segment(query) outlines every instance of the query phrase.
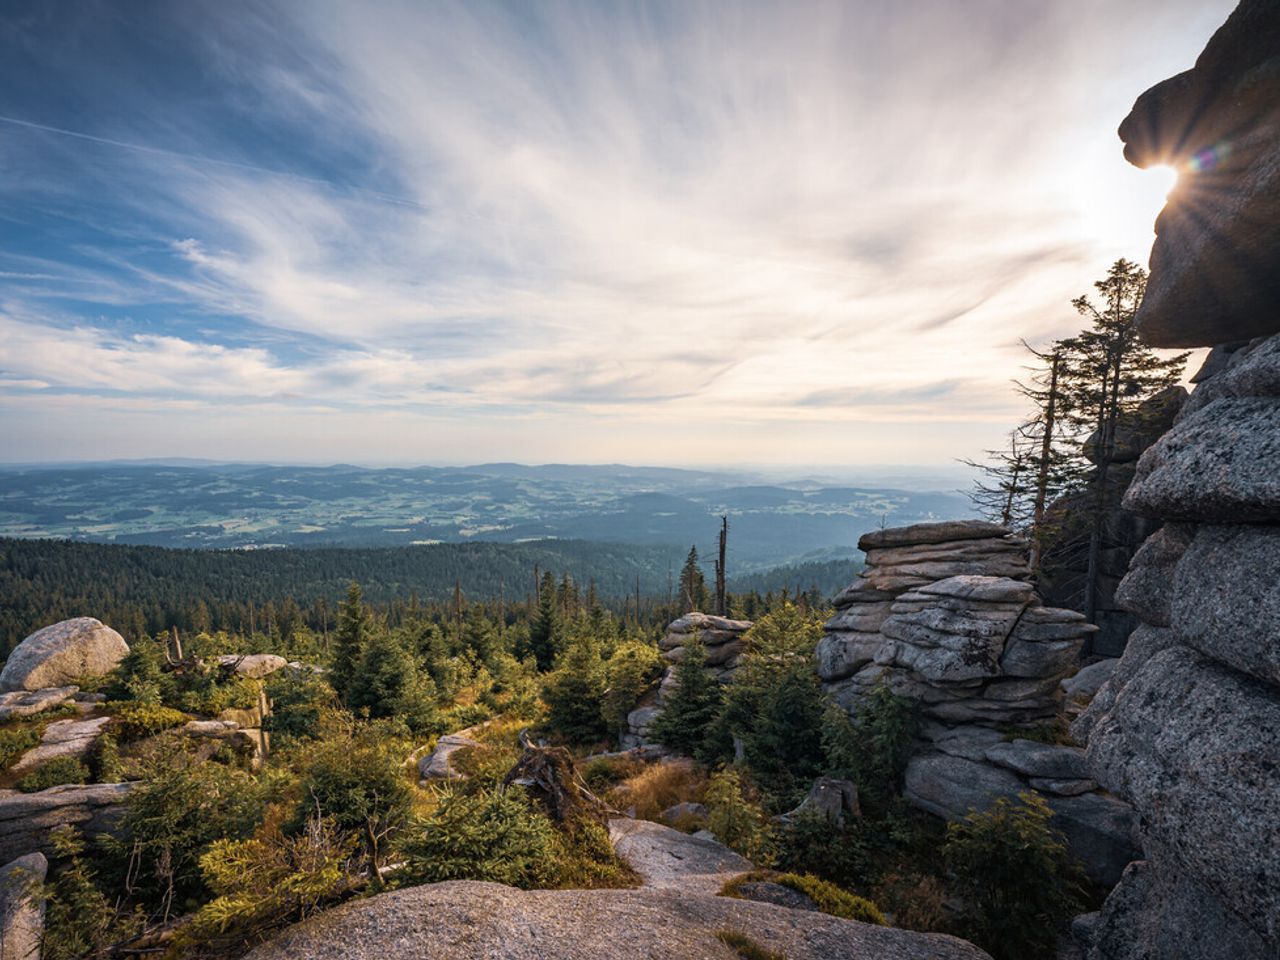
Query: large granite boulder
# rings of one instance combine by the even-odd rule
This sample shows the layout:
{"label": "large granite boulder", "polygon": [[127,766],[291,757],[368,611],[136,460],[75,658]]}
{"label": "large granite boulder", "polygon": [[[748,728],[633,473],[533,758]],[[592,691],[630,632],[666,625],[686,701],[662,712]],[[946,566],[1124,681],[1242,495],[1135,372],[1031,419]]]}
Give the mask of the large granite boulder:
{"label": "large granite boulder", "polygon": [[283,657],[272,654],[228,654],[217,657],[219,666],[239,676],[256,679],[263,678],[287,666],[289,662]]}
{"label": "large granite boulder", "polygon": [[492,883],[457,881],[410,888],[344,904],[291,927],[247,955],[246,960],[280,960],[304,957],[314,960],[476,960],[499,957],[509,960],[610,957],[614,960],[684,960],[733,956],[715,936],[721,930],[734,930],[790,960],[979,960],[989,955],[971,944],[948,936],[919,933],[840,919],[825,914],[675,888],[627,890],[520,890]]}
{"label": "large granite boulder", "polygon": [[1153,346],[1172,347],[1211,345],[1275,333],[1280,322],[1280,168],[1280,6],[1272,0],[1244,0],[1211,40],[1191,70],[1164,81],[1142,95],[1120,127],[1126,158],[1140,166],[1166,163],[1179,169],[1179,183],[1157,221],[1149,284],[1136,320],[1143,338]]}
{"label": "large granite boulder", "polygon": [[48,864],[46,857],[38,852],[20,856],[0,869],[0,960],[40,960],[42,954],[45,904],[39,889],[46,879]]}
{"label": "large granite boulder", "polygon": [[82,617],[59,622],[37,631],[26,638],[13,650],[0,673],[0,691],[38,690],[69,685],[84,677],[103,675],[114,669],[128,653],[129,648],[119,633],[94,618]]}

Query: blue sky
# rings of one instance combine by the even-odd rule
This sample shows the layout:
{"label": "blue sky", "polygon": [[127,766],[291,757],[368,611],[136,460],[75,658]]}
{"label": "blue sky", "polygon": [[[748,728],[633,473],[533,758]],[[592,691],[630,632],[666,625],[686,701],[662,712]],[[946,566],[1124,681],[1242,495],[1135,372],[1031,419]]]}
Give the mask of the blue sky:
{"label": "blue sky", "polygon": [[0,461],[178,456],[246,459],[455,462],[494,460],[716,464],[941,464],[994,445],[1019,413],[1007,383],[1020,372],[1019,337],[1040,342],[1076,328],[1069,302],[1120,255],[1145,261],[1163,189],[1158,177],[1125,166],[1113,130],[1143,88],[1189,65],[1234,4],[1228,0],[883,0],[837,3],[570,3],[326,2],[190,4],[8,1],[0,25]]}

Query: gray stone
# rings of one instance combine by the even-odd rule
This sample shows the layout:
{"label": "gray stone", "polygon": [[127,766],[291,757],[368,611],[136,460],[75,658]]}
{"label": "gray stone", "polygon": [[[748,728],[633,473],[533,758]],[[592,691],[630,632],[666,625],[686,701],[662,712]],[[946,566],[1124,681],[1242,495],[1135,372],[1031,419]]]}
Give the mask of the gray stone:
{"label": "gray stone", "polygon": [[47,877],[48,861],[43,854],[37,852],[18,857],[0,869],[0,960],[40,960],[43,940],[45,903],[38,890]]}
{"label": "gray stone", "polygon": [[249,654],[245,655],[229,654],[220,656],[216,659],[221,667],[230,669],[237,675],[256,679],[265,677],[287,666],[286,658],[271,654]]}
{"label": "gray stone", "polygon": [[1083,667],[1072,676],[1062,680],[1060,685],[1067,697],[1075,699],[1084,699],[1093,697],[1115,672],[1119,662],[1118,658],[1107,658]]}
{"label": "gray stone", "polygon": [[44,730],[40,744],[26,753],[8,769],[11,775],[20,775],[55,759],[66,757],[83,758],[99,737],[111,718],[105,716],[88,720],[61,720],[50,723]]}
{"label": "gray stone", "polygon": [[986,750],[985,757],[988,761],[1013,770],[1023,776],[1056,779],[1085,779],[1090,776],[1084,750],[1078,747],[1046,744],[1023,739],[1016,739],[995,744]]}
{"label": "gray stone", "polygon": [[69,685],[84,677],[104,675],[114,669],[130,650],[120,634],[93,618],[82,617],[63,621],[46,627],[28,636],[13,650],[0,673],[0,691],[38,690]]}
{"label": "gray stone", "polygon": [[878,633],[864,634],[842,632],[827,634],[818,643],[815,650],[818,677],[827,682],[840,680],[851,676],[873,659],[876,651],[883,644],[883,639]]}
{"label": "gray stone", "polygon": [[1150,624],[1168,626],[1170,622],[1173,585],[1176,568],[1194,533],[1194,528],[1183,524],[1167,524],[1146,540],[1135,554],[1127,572],[1116,591],[1115,600],[1118,605]]}
{"label": "gray stone", "polygon": [[794,809],[783,815],[782,820],[789,821],[800,815],[816,813],[839,827],[843,827],[848,819],[861,816],[857,785],[853,781],[823,776],[815,780],[804,800]]}
{"label": "gray stone", "polygon": [[1128,866],[1099,913],[1083,924],[1078,934],[1089,949],[1086,960],[1161,960],[1165,958],[1184,958],[1198,960],[1274,960],[1277,954],[1274,942],[1269,944],[1214,898],[1213,893],[1177,871],[1162,876],[1155,863],[1139,859]]}
{"label": "gray stone", "polygon": [[733,895],[744,900],[772,904],[794,910],[817,911],[818,907],[810,897],[800,891],[782,884],[764,880],[759,880],[737,884]]}
{"label": "gray stone", "polygon": [[1207,888],[1261,938],[1280,944],[1280,696],[1275,689],[1207,659],[1186,647],[1172,646],[1152,655],[1119,692],[1110,711],[1095,722],[1089,738],[1088,756],[1094,779],[1132,803],[1142,816],[1149,847],[1157,843],[1163,858]]}
{"label": "gray stone", "polygon": [[661,815],[662,820],[668,824],[674,824],[683,819],[689,819],[705,821],[709,813],[708,809],[704,804],[692,802],[683,802],[674,805],[663,811]]}
{"label": "gray stone", "polygon": [[856,604],[875,603],[893,600],[897,593],[873,588],[865,577],[859,577],[837,594],[832,601],[833,608],[840,610]]}
{"label": "gray stone", "polygon": [[609,823],[609,832],[616,851],[640,876],[644,887],[716,894],[731,877],[754,870],[754,864],[717,841],[699,838],[651,821],[615,817]]}
{"label": "gray stone", "polygon": [[949,936],[919,933],[840,919],[825,914],[676,888],[625,890],[520,890],[492,883],[454,881],[405,889],[349,902],[287,929],[249,953],[244,960],[422,960],[478,960],[485,957],[506,960],[574,960],[605,957],[615,960],[682,960],[729,957],[732,953],[715,937],[718,930],[733,929],[789,960],[980,960],[989,956],[972,945]]}
{"label": "gray stone", "polygon": [[1206,656],[1280,686],[1280,572],[1280,527],[1276,526],[1201,526],[1177,567],[1171,611],[1171,625],[1180,640]]}
{"label": "gray stone", "polygon": [[432,752],[419,761],[419,775],[422,780],[433,780],[438,779],[449,780],[462,779],[463,775],[454,768],[451,761],[452,755],[460,750],[479,747],[479,742],[461,734],[448,734],[439,738]]}
{"label": "gray stone", "polygon": [[1134,838],[1135,815],[1132,807],[1118,798],[1099,792],[1091,792],[1076,796],[1045,796],[1054,814],[1050,824],[1063,833],[1073,854],[1080,859],[1089,878],[1096,884],[1110,886],[1116,883],[1127,865],[1142,854]]}
{"label": "gray stone", "polygon": [[1034,789],[1041,792],[1063,796],[1076,796],[1097,790],[1099,785],[1093,779],[1050,779],[1033,777],[1028,780],[1029,785]]}
{"label": "gray stone", "polygon": [[688,613],[674,621],[668,627],[668,632],[689,634],[695,632],[702,634],[713,632],[722,632],[730,634],[739,634],[751,629],[752,621],[736,620],[710,615],[695,611]]}
{"label": "gray stone", "polygon": [[866,551],[865,561],[869,567],[880,567],[929,562],[990,561],[1005,563],[1012,561],[1020,561],[1025,569],[1028,565],[1027,542],[1019,539],[1004,538],[998,539],[964,540],[897,547],[874,548]]}
{"label": "gray stone", "polygon": [[999,731],[990,727],[971,725],[955,727],[950,727],[927,721],[922,727],[921,733],[938,750],[949,755],[980,762],[985,760],[985,752],[988,747],[1003,741],[1004,735]]}
{"label": "gray stone", "polygon": [[906,546],[988,538],[999,539],[1011,535],[1008,528],[982,520],[959,520],[955,521],[932,522],[878,530],[863,535],[858,542],[859,549],[866,551],[878,548]]}
{"label": "gray stone", "polygon": [[123,810],[123,803],[132,785],[128,783],[110,784],[64,785],[29,794],[11,790],[0,790],[0,859],[6,860],[37,850],[50,856],[53,852],[47,836],[56,827],[67,824],[77,826],[88,836],[113,831]]}
{"label": "gray stone", "polygon": [[59,706],[71,700],[78,690],[77,686],[66,686],[30,691],[12,691],[0,694],[0,721],[31,716]]}
{"label": "gray stone", "polygon": [[192,720],[182,726],[179,731],[189,736],[217,738],[234,731],[241,729],[239,725],[233,721],[215,720]]}
{"label": "gray stone", "polygon": [[1109,714],[1114,705],[1119,691],[1139,672],[1145,661],[1160,651],[1179,644],[1171,629],[1142,624],[1133,634],[1110,679],[1100,687],[1088,707],[1072,725],[1071,730],[1072,737],[1079,743],[1087,743],[1094,725]]}
{"label": "gray stone", "polygon": [[1218,375],[1208,379],[1196,389],[1186,409],[1187,415],[1221,397],[1280,397],[1280,337],[1271,337],[1244,345],[1232,352]]}
{"label": "gray stone", "polygon": [[1280,521],[1280,476],[1273,467],[1280,459],[1280,398],[1225,398],[1210,403],[1185,418],[1144,453],[1123,502],[1127,509],[1164,519],[1227,523]]}
{"label": "gray stone", "polygon": [[1068,671],[1076,661],[1085,639],[1082,634],[1073,639],[1045,642],[1028,642],[1020,637],[1021,630],[1015,630],[1014,635],[1006,642],[1004,651],[999,661],[999,670],[1004,675],[1024,678],[1059,677]]}
{"label": "gray stone", "polygon": [[824,624],[824,631],[835,632],[876,633],[891,612],[892,602],[883,601],[875,603],[858,603],[844,608]]}
{"label": "gray stone", "polygon": [[1007,770],[985,763],[943,754],[920,754],[910,760],[905,770],[903,795],[911,804],[937,816],[950,820],[960,819],[972,811],[984,811],[1000,797],[1013,797],[1028,788],[1019,777]]}
{"label": "gray stone", "polygon": [[1034,600],[1034,585],[1004,577],[974,576],[957,576],[943,579],[920,588],[917,592],[929,596],[938,596],[973,601],[983,601],[995,603],[1026,604]]}
{"label": "gray stone", "polygon": [[1143,339],[1156,347],[1205,346],[1271,334],[1280,329],[1280,279],[1274,266],[1280,261],[1280,55],[1277,51],[1280,12],[1272,0],[1243,0],[1200,55],[1193,69],[1162,82],[1141,95],[1120,128],[1127,160],[1142,166],[1163,163],[1185,171],[1156,222],[1156,240],[1150,257],[1150,278],[1135,322]]}
{"label": "gray stone", "polygon": [[649,726],[661,712],[661,708],[655,705],[634,708],[627,716],[627,722],[630,729],[643,736],[647,731]]}

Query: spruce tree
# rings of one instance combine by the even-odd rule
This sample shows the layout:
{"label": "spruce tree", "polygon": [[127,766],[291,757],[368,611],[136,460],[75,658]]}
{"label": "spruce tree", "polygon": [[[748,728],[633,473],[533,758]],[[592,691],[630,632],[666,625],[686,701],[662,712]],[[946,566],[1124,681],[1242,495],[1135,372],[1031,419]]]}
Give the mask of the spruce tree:
{"label": "spruce tree", "polygon": [[707,590],[704,576],[700,568],[696,544],[691,548],[680,574],[679,582],[682,608],[684,612],[701,610],[706,606],[707,598]]}
{"label": "spruce tree", "polygon": [[562,640],[562,625],[557,606],[557,589],[554,575],[548,571],[542,576],[535,614],[530,624],[526,650],[521,655],[533,655],[540,672],[551,669]]}
{"label": "spruce tree", "polygon": [[605,692],[605,673],[597,642],[588,634],[579,634],[570,641],[544,688],[543,698],[548,708],[548,724],[572,745],[591,745],[605,738],[608,729],[600,706]]}
{"label": "spruce tree", "polygon": [[712,728],[720,712],[723,700],[723,687],[706,666],[706,652],[701,640],[694,635],[685,643],[683,657],[674,669],[675,687],[664,699],[661,712],[649,727],[649,734],[655,740],[687,756],[704,759],[716,751],[712,743]]}
{"label": "spruce tree", "polygon": [[349,586],[347,596],[339,609],[338,626],[335,636],[335,649],[329,680],[341,699],[345,702],[360,661],[369,629],[369,615],[363,604],[360,584],[353,582]]}
{"label": "spruce tree", "polygon": [[387,630],[373,631],[363,645],[361,657],[347,689],[347,705],[351,710],[365,713],[371,718],[394,717],[403,720],[410,729],[416,732],[428,730],[438,718],[435,700],[436,687],[430,676],[423,673],[412,655],[400,640]]}

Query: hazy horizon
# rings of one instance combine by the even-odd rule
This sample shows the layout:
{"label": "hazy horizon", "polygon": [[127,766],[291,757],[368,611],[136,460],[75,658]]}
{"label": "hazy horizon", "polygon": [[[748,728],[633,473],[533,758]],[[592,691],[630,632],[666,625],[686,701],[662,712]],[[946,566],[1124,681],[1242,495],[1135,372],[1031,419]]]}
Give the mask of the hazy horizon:
{"label": "hazy horizon", "polygon": [[1021,372],[1020,338],[1040,343],[1080,327],[1069,304],[1120,255],[1145,263],[1165,183],[1124,163],[1114,129],[1144,88],[1189,66],[1235,0],[1006,3],[1001,0],[769,4],[229,3],[211,9],[142,2],[116,8],[87,1],[62,4],[12,3],[0,19],[0,197],[0,457],[11,462],[178,458],[295,463],[615,462],[767,470],[946,470],[996,444],[1021,411],[1008,383]]}

